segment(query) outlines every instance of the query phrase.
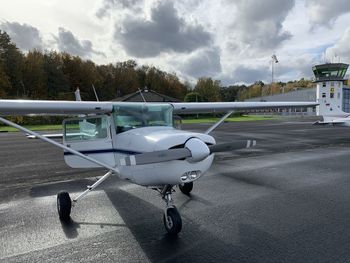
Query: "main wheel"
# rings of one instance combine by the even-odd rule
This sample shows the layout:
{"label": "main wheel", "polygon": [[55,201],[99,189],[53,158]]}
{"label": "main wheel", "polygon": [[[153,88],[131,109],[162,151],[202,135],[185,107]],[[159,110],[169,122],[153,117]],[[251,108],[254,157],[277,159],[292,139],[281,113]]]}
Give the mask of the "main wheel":
{"label": "main wheel", "polygon": [[163,219],[164,225],[167,231],[170,235],[176,235],[181,231],[182,227],[182,220],[180,215],[176,207],[172,207],[167,209],[167,212],[168,213],[164,214]]}
{"label": "main wheel", "polygon": [[184,194],[187,195],[192,191],[193,187],[193,182],[189,182],[189,183],[180,184],[179,187],[180,191]]}
{"label": "main wheel", "polygon": [[59,216],[60,219],[66,221],[70,219],[71,207],[71,200],[68,192],[62,191],[57,194],[57,208]]}

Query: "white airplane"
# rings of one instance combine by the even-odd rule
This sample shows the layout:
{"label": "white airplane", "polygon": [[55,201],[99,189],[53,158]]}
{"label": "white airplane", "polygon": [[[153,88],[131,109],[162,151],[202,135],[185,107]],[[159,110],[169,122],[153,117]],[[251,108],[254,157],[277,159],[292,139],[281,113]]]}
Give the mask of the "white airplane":
{"label": "white airplane", "polygon": [[[69,220],[72,207],[82,198],[114,173],[120,178],[136,184],[157,190],[166,204],[163,219],[166,230],[169,234],[176,235],[181,231],[182,225],[181,217],[173,202],[172,195],[174,186],[178,186],[182,193],[189,194],[192,190],[194,181],[200,178],[211,166],[216,152],[229,151],[255,146],[256,142],[252,140],[237,141],[232,143],[217,144],[214,138],[209,134],[217,127],[235,110],[295,107],[308,107],[317,106],[316,102],[229,102],[207,103],[143,103],[109,102],[57,101],[4,100],[0,100],[0,116],[24,115],[32,114],[65,115],[81,116],[63,120],[63,144],[32,131],[4,118],[0,117],[0,122],[9,125],[34,136],[64,150],[64,157],[66,164],[73,168],[83,168],[104,167],[109,171],[105,174],[85,191],[72,199],[68,192],[63,191],[57,194],[57,207],[60,220]],[[173,127],[173,113],[179,114],[198,113],[211,113],[214,112],[226,112],[225,116],[203,133],[198,133],[180,130]]]}

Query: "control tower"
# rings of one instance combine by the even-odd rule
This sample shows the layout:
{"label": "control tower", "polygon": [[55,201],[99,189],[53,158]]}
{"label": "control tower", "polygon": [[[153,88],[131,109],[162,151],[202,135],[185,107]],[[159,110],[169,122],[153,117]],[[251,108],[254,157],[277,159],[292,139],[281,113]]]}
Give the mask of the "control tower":
{"label": "control tower", "polygon": [[[347,110],[347,104],[350,104],[350,90],[342,88],[345,81],[344,77],[347,71],[349,65],[342,63],[328,63],[326,64],[317,65],[312,68],[315,77],[315,81],[317,85],[316,89],[317,91],[316,98],[319,103],[319,105],[316,110],[318,115],[336,116],[343,115]],[[348,98],[349,102],[345,103],[344,102]]]}

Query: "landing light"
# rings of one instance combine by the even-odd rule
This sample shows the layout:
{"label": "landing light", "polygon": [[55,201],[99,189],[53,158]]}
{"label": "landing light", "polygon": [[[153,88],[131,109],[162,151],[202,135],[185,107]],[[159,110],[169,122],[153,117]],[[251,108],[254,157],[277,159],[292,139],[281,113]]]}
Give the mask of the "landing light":
{"label": "landing light", "polygon": [[181,176],[181,180],[184,181],[192,181],[198,178],[199,178],[200,174],[200,171],[190,171],[185,173]]}
{"label": "landing light", "polygon": [[192,171],[190,175],[190,179],[192,179],[193,180],[197,178],[197,171]]}

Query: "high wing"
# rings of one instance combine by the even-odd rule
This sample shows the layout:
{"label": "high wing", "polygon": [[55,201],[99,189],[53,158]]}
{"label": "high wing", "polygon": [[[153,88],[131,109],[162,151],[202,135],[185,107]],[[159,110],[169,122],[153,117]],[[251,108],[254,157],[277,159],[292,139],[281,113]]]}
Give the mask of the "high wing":
{"label": "high wing", "polygon": [[201,103],[171,103],[174,108],[174,112],[180,114],[205,113],[225,112],[237,110],[262,109],[267,108],[278,108],[301,107],[311,107],[319,105],[317,102],[203,102]]}
{"label": "high wing", "polygon": [[[25,115],[36,114],[59,115],[97,114],[102,114],[111,113],[113,110],[113,105],[122,104],[127,102],[106,102],[72,101],[61,101],[39,100],[0,100],[0,115]],[[317,106],[318,102],[203,102],[201,103],[170,103],[174,109],[174,113],[181,114],[203,113],[226,112],[236,110],[245,110],[254,109],[275,108],[304,107],[310,107]]]}
{"label": "high wing", "polygon": [[77,101],[61,101],[39,100],[0,100],[0,115],[23,115],[36,114],[59,115],[67,115],[90,114],[98,114],[111,113],[113,108],[113,103],[109,102],[99,102]]}

